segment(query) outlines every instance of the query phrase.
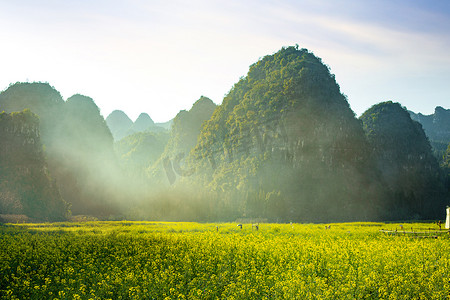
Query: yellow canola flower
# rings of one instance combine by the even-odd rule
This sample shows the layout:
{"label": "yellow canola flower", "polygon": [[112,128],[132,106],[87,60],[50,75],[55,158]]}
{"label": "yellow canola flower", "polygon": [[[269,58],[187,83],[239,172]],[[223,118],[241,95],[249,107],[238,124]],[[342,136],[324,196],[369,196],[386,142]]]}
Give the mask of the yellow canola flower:
{"label": "yellow canola flower", "polygon": [[[364,223],[332,224],[259,224],[259,231],[251,230],[251,224],[243,224],[242,230],[234,224],[162,223],[150,222],[91,222],[87,223],[66,223],[28,224],[16,226],[17,232],[9,233],[0,228],[0,273],[5,275],[1,279],[0,299],[30,299],[34,298],[97,299],[235,299],[444,299],[449,296],[450,284],[450,245],[448,235],[433,239],[385,235],[380,229],[395,229],[398,224]],[[426,228],[424,224],[411,224],[412,228]]]}

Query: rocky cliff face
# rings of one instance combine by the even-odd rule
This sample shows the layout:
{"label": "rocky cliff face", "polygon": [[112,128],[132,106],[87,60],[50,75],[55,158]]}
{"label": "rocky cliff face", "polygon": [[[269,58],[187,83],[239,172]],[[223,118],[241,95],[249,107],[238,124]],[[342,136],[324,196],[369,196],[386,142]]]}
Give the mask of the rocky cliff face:
{"label": "rocky cliff face", "polygon": [[37,116],[29,111],[24,111],[24,112],[8,114],[4,112],[0,114],[0,137],[2,141],[0,144],[1,165],[9,164],[22,165],[26,165],[31,162],[38,163],[43,159],[40,141],[39,126],[39,120]]}
{"label": "rocky cliff face", "polygon": [[65,203],[62,199],[56,186],[50,178],[44,156],[40,137],[39,124],[39,118],[28,110],[9,114],[4,112],[0,114],[0,166],[0,214],[24,214],[36,220],[60,220],[64,219],[67,212],[67,207]]}

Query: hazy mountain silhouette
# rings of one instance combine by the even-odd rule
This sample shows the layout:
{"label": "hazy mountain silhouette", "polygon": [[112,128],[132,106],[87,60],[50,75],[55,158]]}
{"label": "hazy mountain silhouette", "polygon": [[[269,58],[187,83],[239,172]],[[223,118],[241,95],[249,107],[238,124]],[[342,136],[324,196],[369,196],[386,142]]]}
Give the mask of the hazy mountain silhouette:
{"label": "hazy mountain silhouette", "polygon": [[161,132],[168,129],[170,126],[171,122],[161,123],[154,123],[150,116],[146,113],[141,113],[134,123],[124,112],[119,110],[115,110],[106,118],[106,122],[112,133],[115,141],[118,141],[127,136],[140,132]]}
{"label": "hazy mountain silhouette", "polygon": [[409,111],[412,119],[421,123],[424,130],[428,138],[433,149],[435,155],[439,161],[442,161],[445,152],[447,148],[450,143],[450,109],[445,109],[439,106],[437,106],[433,114],[429,115],[424,115],[420,113],[417,114],[411,111]]}
{"label": "hazy mountain silhouette", "polygon": [[65,201],[70,203],[74,214],[86,213],[109,214],[113,212],[114,195],[117,184],[117,177],[111,178],[112,174],[119,174],[113,150],[113,138],[105,122],[93,100],[88,97],[80,95],[74,95],[64,102],[59,92],[46,83],[17,83],[0,93],[0,108],[10,112],[30,109],[39,116],[40,124],[40,131],[49,168],[49,175],[55,179],[55,183]]}
{"label": "hazy mountain silhouette", "polygon": [[390,219],[431,219],[443,216],[445,208],[445,192],[437,160],[432,154],[431,147],[423,129],[419,122],[413,121],[408,113],[399,103],[385,102],[373,106],[361,116],[365,131],[371,144],[373,155],[376,161],[377,168],[381,173],[386,186],[392,194],[385,210]]}
{"label": "hazy mountain silhouette", "polygon": [[136,131],[137,132],[141,132],[145,131],[149,128],[155,126],[155,124],[148,114],[146,113],[141,113],[136,120],[133,125],[132,130]]}
{"label": "hazy mountain silhouette", "polygon": [[133,122],[123,111],[119,110],[115,110],[111,114],[110,113],[106,119],[106,123],[108,126],[114,138],[114,140],[118,141],[119,140],[126,136],[129,130],[133,125]]}

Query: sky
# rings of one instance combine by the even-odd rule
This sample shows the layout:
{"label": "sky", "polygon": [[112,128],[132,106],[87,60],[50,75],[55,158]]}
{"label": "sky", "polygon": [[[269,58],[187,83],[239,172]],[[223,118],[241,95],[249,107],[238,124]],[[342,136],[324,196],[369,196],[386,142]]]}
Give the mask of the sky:
{"label": "sky", "polygon": [[142,112],[148,113],[155,122],[166,122],[183,109],[189,109],[202,95],[211,98],[217,105],[239,79],[247,74],[250,65],[266,55],[274,54],[284,46],[298,45],[311,51],[329,66],[357,117],[373,105],[388,100],[399,102],[409,110],[431,115],[437,105],[450,109],[450,1],[442,0],[373,0],[333,0],[273,0],[193,0],[187,1],[145,0],[0,0],[0,90],[5,90],[11,84],[17,82],[47,82],[58,90],[65,99],[77,93],[92,97],[105,118],[114,110],[122,110],[134,121]]}

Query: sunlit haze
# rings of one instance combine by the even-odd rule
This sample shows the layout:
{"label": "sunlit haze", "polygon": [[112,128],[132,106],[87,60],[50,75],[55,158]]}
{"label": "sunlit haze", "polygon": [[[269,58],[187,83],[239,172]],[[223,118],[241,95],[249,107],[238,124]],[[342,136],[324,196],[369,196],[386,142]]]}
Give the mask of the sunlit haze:
{"label": "sunlit haze", "polygon": [[181,109],[189,109],[203,94],[219,105],[224,96],[239,79],[247,73],[249,66],[265,55],[273,54],[282,47],[298,44],[300,48],[306,48],[322,59],[330,68],[355,113],[359,115],[374,104],[388,100],[398,101],[410,110],[427,114],[433,113],[435,105],[449,108],[450,98],[450,1],[359,1],[355,0],[335,1],[234,1],[106,1],[102,0],[86,1],[25,0],[21,1],[0,0],[0,91],[17,81],[40,81],[49,83],[62,93],[64,100],[77,93],[92,97],[105,117],[114,110],[123,110],[133,121],[142,112],[148,113],[155,122],[163,122],[173,118]]}

